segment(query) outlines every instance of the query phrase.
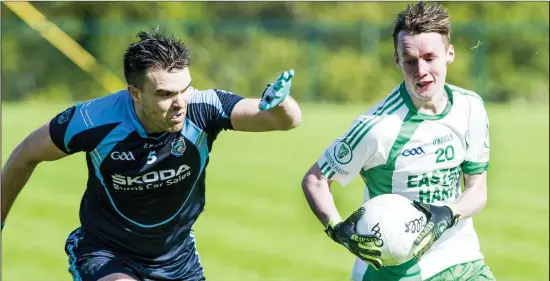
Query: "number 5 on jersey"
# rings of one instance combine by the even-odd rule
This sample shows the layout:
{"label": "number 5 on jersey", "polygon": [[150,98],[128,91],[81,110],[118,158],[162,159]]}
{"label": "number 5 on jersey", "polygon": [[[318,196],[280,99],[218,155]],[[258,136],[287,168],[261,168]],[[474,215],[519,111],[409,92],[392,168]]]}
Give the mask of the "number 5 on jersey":
{"label": "number 5 on jersey", "polygon": [[156,151],[150,151],[149,156],[148,154],[147,162],[145,162],[149,165],[152,164],[157,160]]}

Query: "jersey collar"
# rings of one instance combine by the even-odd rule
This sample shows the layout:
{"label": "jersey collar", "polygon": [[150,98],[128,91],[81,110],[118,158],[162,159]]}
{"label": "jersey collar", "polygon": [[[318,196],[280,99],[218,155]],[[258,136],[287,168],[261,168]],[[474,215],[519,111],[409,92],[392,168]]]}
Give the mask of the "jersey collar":
{"label": "jersey collar", "polygon": [[420,118],[424,120],[438,120],[444,117],[448,114],[452,107],[453,103],[453,95],[452,91],[446,83],[444,86],[445,91],[448,97],[448,101],[446,106],[442,113],[436,115],[432,115],[421,113],[419,113],[417,109],[414,105],[406,89],[404,81],[400,86],[400,94],[402,98],[410,111],[415,115]]}

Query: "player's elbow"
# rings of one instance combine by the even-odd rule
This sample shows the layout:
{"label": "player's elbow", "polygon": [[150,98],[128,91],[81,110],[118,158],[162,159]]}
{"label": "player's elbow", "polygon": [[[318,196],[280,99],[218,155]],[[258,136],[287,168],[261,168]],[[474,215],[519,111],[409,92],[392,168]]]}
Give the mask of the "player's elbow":
{"label": "player's elbow", "polygon": [[311,204],[319,191],[318,186],[319,186],[318,181],[314,176],[308,173],[309,174],[306,174],[302,180],[302,190],[303,194],[308,202]]}
{"label": "player's elbow", "polygon": [[287,124],[285,128],[286,130],[290,130],[295,128],[299,126],[302,122],[302,118],[301,113],[298,113],[291,117],[289,122]]}
{"label": "player's elbow", "polygon": [[41,161],[32,158],[25,147],[25,140],[17,146],[11,154],[4,166],[2,173],[2,180],[4,180],[4,176],[8,174],[15,175],[25,175],[30,174]]}
{"label": "player's elbow", "polygon": [[311,176],[308,172],[303,178],[301,184],[302,189],[304,192],[305,193],[309,191],[311,184],[312,186],[311,178],[310,180]]}
{"label": "player's elbow", "polygon": [[314,164],[304,176],[302,180],[302,189],[305,194],[310,194],[316,192],[320,187],[327,186],[327,188],[330,184],[330,182],[323,177],[321,173],[320,169],[317,164]]}
{"label": "player's elbow", "polygon": [[487,202],[487,190],[486,185],[480,185],[475,187],[476,188],[476,192],[475,196],[477,200],[472,200],[475,202],[473,208],[475,210],[474,213],[478,213],[486,206]]}
{"label": "player's elbow", "polygon": [[15,166],[19,168],[34,167],[43,161],[35,155],[36,154],[31,153],[32,149],[32,144],[28,137],[20,143],[13,151],[9,158],[10,162]]}
{"label": "player's elbow", "polygon": [[278,126],[279,130],[282,130],[287,131],[295,128],[299,126],[302,122],[302,115],[300,110],[298,109],[299,110],[294,110],[288,113],[284,117],[279,119]]}
{"label": "player's elbow", "polygon": [[278,130],[290,130],[295,128],[299,126],[302,122],[302,113],[300,108],[298,104],[293,99],[289,98],[279,105],[280,106],[273,111],[273,115],[277,124]]}

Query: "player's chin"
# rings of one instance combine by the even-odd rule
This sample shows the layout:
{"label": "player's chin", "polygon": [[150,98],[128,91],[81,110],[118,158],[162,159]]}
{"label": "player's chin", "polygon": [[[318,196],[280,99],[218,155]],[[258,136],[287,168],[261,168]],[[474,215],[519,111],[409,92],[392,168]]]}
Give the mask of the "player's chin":
{"label": "player's chin", "polygon": [[420,100],[426,101],[430,101],[432,99],[433,95],[431,93],[427,93],[419,92],[421,93],[417,93],[417,98]]}
{"label": "player's chin", "polygon": [[181,131],[183,127],[184,123],[185,122],[179,122],[181,123],[174,124],[170,124],[166,129],[167,132],[172,133],[176,133]]}
{"label": "player's chin", "polygon": [[431,100],[434,94],[432,93],[434,92],[429,89],[425,89],[417,88],[415,90],[415,95],[417,99],[427,101]]}

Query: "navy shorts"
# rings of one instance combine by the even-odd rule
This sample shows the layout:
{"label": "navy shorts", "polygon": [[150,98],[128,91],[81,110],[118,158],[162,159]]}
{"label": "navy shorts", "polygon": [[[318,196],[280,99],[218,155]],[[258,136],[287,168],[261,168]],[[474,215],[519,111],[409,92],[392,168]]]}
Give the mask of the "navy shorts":
{"label": "navy shorts", "polygon": [[82,236],[79,228],[70,234],[66,241],[65,251],[69,257],[69,271],[75,281],[96,281],[110,274],[117,273],[122,273],[130,276],[137,280],[144,281],[205,281],[204,273],[196,247],[194,233],[190,233],[185,242],[185,250],[179,259],[168,264],[157,265],[147,265],[141,264],[101,248],[96,245],[85,240]]}

